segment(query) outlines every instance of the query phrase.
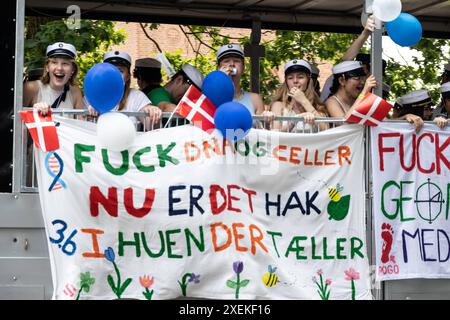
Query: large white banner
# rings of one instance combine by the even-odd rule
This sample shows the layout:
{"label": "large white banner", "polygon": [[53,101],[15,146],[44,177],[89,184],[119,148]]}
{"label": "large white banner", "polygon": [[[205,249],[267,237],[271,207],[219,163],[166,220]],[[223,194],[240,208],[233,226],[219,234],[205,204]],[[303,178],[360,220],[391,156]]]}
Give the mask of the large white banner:
{"label": "large white banner", "polygon": [[373,183],[373,209],[375,224],[377,279],[382,280],[416,278],[450,278],[450,225],[449,221],[450,161],[450,151],[447,147],[450,143],[450,130],[440,130],[436,125],[426,124],[420,133],[416,134],[410,124],[399,124],[387,123],[372,129],[371,139]]}
{"label": "large white banner", "polygon": [[366,247],[363,166],[363,129],[359,126],[344,126],[317,134],[294,134],[252,130],[245,140],[235,143],[224,142],[217,133],[210,135],[193,126],[185,126],[158,130],[138,135],[133,146],[121,152],[108,151],[97,142],[94,124],[59,118],[58,133],[62,149],[45,154],[39,151],[37,158],[39,191],[49,244],[55,299],[169,299],[182,296],[224,299],[371,299],[369,270]]}

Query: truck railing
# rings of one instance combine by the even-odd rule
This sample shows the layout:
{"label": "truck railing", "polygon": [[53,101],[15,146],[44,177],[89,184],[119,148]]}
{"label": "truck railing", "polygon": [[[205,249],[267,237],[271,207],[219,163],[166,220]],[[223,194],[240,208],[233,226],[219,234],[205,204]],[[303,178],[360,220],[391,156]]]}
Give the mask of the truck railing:
{"label": "truck railing", "polygon": [[[283,123],[284,127],[291,132],[302,133],[316,133],[334,127],[343,123],[345,119],[337,118],[315,118],[315,125],[309,126],[302,125],[304,120],[302,117],[288,116],[282,116],[274,117],[272,121],[265,121],[265,117],[261,115],[255,115],[253,118],[253,127],[267,130],[271,128],[271,125],[277,121]],[[22,162],[23,166],[21,172],[20,192],[25,193],[36,193],[38,192],[34,154],[34,148],[30,137],[24,124],[22,123],[23,136],[24,138],[20,147],[22,151]],[[173,114],[170,112],[164,112],[159,122],[153,124],[148,128],[143,124],[139,122],[136,125],[136,130],[140,132],[190,124],[187,120],[177,114]],[[52,110],[52,113],[61,116],[70,118],[96,122],[98,118],[97,116],[92,116],[85,110],[73,110]],[[147,117],[149,114],[142,112],[122,112],[129,117]],[[14,163],[19,163],[19,161],[14,161]]]}

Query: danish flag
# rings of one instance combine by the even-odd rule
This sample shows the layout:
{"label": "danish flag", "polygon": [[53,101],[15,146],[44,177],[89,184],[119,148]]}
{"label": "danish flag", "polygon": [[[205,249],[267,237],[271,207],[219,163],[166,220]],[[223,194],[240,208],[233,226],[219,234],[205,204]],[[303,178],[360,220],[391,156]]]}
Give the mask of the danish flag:
{"label": "danish flag", "polygon": [[393,106],[387,102],[383,99],[372,93],[368,93],[364,98],[354,109],[351,114],[345,121],[362,124],[369,126],[378,126],[381,121],[385,118]]}
{"label": "danish flag", "polygon": [[52,119],[51,113],[50,111],[44,116],[36,110],[28,110],[24,111],[20,111],[20,115],[23,121],[28,129],[36,147],[41,149],[45,152],[59,149],[59,141],[55,124]]}
{"label": "danish flag", "polygon": [[191,85],[183,97],[178,104],[175,110],[176,113],[189,120],[195,125],[205,131],[211,130],[215,128],[214,119],[214,115],[217,108],[200,90],[195,87],[196,86]]}

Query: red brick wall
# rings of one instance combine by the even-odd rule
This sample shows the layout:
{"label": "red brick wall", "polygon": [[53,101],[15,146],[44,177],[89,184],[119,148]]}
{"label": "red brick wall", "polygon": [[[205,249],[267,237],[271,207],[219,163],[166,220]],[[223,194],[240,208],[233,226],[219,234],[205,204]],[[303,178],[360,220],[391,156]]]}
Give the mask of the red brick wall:
{"label": "red brick wall", "polygon": [[[158,52],[156,45],[150,40],[146,36],[139,23],[131,23],[119,22],[115,25],[117,29],[124,28],[127,38],[124,44],[118,47],[112,48],[115,50],[120,50],[128,52],[132,58],[133,62],[137,59],[147,57],[154,57]],[[195,54],[185,35],[178,25],[173,25],[161,24],[157,30],[152,30],[146,29],[149,36],[157,42],[163,51],[167,51],[172,52],[181,49],[186,57],[192,58]],[[250,36],[250,30],[238,28],[223,28],[221,32],[229,36],[235,37]],[[327,62],[323,62],[318,65],[320,72],[319,83],[323,84],[331,73],[331,64]],[[198,43],[194,36],[190,35],[191,42],[195,48]],[[273,37],[273,34],[265,34],[261,38],[266,41]],[[284,76],[282,67],[277,73],[282,82]],[[207,53],[208,49],[203,45],[200,53]],[[133,79],[132,85],[137,87],[135,80]],[[183,27],[186,32],[188,32],[187,28]]]}

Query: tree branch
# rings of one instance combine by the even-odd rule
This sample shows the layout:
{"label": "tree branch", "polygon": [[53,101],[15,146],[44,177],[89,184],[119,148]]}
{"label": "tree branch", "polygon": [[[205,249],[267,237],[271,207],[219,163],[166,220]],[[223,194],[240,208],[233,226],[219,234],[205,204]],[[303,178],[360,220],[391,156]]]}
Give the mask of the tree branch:
{"label": "tree branch", "polygon": [[144,25],[142,24],[144,23],[139,23],[146,37],[154,43],[157,48],[159,52],[162,52],[161,48],[157,42],[156,40],[155,40],[151,37],[150,36],[147,32]]}
{"label": "tree branch", "polygon": [[[243,37],[234,37],[225,35],[218,33],[216,35],[221,37],[233,40],[239,40]],[[192,31],[187,34],[191,34],[195,36],[198,34],[203,34],[203,32],[197,32],[193,31],[190,29]],[[206,32],[211,36],[212,36],[212,32],[210,30],[206,29]]]}
{"label": "tree branch", "polygon": [[195,37],[199,42],[208,48],[214,51],[216,50],[211,46],[202,40],[197,34],[198,33],[193,32],[190,26],[187,26],[187,27],[190,31]]}
{"label": "tree branch", "polygon": [[191,41],[185,30],[183,29],[181,25],[178,25],[181,30],[185,36],[189,43],[193,51],[197,53],[198,55],[198,53],[194,47],[194,46]]}

